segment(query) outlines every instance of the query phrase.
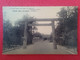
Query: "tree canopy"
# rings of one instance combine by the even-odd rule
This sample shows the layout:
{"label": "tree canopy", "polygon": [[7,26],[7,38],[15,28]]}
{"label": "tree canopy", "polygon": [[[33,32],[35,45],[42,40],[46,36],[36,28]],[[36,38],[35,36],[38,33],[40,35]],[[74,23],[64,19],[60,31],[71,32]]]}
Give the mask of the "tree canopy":
{"label": "tree canopy", "polygon": [[64,20],[62,21],[60,21],[56,29],[55,28],[56,33],[55,31],[56,34],[56,37],[55,38],[58,44],[62,45],[73,46],[77,46],[77,23],[78,11],[77,7],[69,7],[65,8],[62,8],[60,12],[58,12],[58,16]]}

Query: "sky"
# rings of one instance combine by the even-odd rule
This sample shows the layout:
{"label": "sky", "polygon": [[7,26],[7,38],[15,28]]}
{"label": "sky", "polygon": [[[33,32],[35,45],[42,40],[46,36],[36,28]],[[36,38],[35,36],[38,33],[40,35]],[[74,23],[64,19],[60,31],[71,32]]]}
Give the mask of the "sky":
{"label": "sky", "polygon": [[[59,7],[60,6],[54,6],[56,7],[52,6],[46,6],[48,7],[44,6],[43,7],[37,6],[38,7],[34,6],[36,7],[31,6],[27,7],[28,6],[24,7],[14,7],[4,6],[3,9],[3,19],[7,20],[11,20],[10,21],[12,24],[13,26],[15,22],[22,19],[24,15],[26,16],[30,16],[36,18],[58,18],[57,14],[63,6]],[[43,34],[51,34],[52,30],[52,27],[50,26],[35,26],[39,29],[37,31]],[[47,21],[45,22],[36,22],[39,23],[52,23]],[[55,22],[55,27],[57,24],[57,22]]]}

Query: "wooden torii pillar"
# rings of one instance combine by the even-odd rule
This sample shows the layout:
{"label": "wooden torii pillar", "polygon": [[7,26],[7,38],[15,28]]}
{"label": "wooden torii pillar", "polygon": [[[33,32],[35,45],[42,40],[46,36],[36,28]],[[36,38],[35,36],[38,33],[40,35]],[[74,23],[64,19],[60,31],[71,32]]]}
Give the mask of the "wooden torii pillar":
{"label": "wooden torii pillar", "polygon": [[53,41],[53,48],[56,49],[57,49],[57,44],[55,38],[55,23],[54,22],[56,21],[52,21],[52,35],[53,39],[52,37]]}
{"label": "wooden torii pillar", "polygon": [[27,22],[25,22],[24,32],[23,43],[23,48],[25,49],[27,46]]}

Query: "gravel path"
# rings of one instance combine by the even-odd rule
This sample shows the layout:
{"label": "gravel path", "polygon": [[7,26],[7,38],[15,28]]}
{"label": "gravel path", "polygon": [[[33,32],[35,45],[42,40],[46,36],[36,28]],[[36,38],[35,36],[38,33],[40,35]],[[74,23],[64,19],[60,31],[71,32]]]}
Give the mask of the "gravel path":
{"label": "gravel path", "polygon": [[10,51],[3,53],[4,54],[73,54],[69,52],[64,49],[63,47],[59,46],[58,45],[58,49],[54,49],[53,47],[53,43],[50,43],[50,42],[46,40],[47,41],[40,40],[42,41],[38,41],[31,45],[28,45],[26,49],[23,49],[21,46],[21,48]]}

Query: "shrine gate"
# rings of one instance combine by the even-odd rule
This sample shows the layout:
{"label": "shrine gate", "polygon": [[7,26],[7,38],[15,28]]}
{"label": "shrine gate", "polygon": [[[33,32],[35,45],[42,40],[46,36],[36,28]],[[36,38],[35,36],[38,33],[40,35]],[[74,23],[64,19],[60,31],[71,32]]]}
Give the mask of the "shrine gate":
{"label": "shrine gate", "polygon": [[[57,49],[57,44],[54,38],[55,38],[55,21],[61,21],[63,19],[58,18],[54,18],[52,19],[32,19],[34,20],[30,19],[27,19],[25,22],[24,35],[23,39],[24,37],[23,44],[23,48],[26,48],[27,46],[27,32],[26,29],[27,31],[27,26],[52,26],[52,32],[53,44],[53,48],[56,49]],[[31,21],[51,21],[51,23],[47,24],[29,24],[27,23]]]}

